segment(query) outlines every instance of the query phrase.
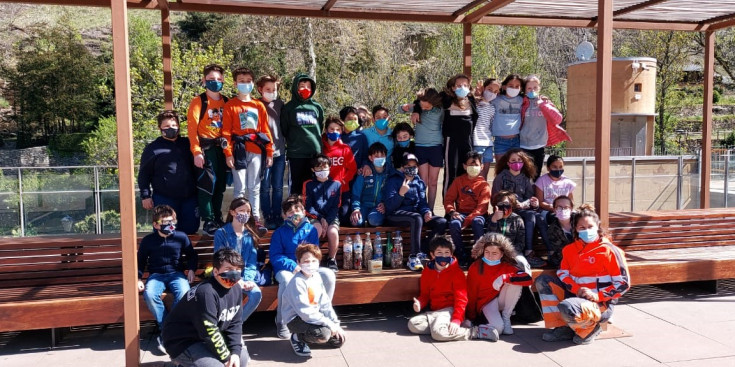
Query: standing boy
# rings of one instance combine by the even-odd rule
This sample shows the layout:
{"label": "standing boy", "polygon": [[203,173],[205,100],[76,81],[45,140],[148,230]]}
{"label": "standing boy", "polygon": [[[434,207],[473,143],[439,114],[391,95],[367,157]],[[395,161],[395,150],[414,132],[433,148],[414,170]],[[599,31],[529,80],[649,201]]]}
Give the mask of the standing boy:
{"label": "standing boy", "polygon": [[265,105],[268,115],[268,123],[273,144],[273,163],[271,167],[266,168],[260,191],[261,209],[268,229],[275,229],[282,224],[282,219],[280,213],[280,206],[283,200],[283,192],[284,176],[286,160],[286,142],[281,130],[280,123],[280,116],[284,103],[279,97],[278,92],[278,88],[280,84],[277,77],[270,75],[266,75],[259,78],[257,82],[257,89],[261,96],[260,101]]}

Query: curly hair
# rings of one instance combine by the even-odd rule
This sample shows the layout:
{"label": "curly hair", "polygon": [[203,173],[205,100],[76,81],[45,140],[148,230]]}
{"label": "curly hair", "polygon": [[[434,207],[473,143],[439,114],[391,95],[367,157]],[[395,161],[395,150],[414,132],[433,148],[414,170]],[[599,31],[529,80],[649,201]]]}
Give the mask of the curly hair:
{"label": "curly hair", "polygon": [[[517,266],[516,258],[517,254],[510,240],[504,235],[497,233],[487,233],[480,238],[473,246],[471,252],[472,257],[476,259],[477,262],[482,262],[482,257],[484,256],[484,252],[487,247],[498,247],[502,253],[501,263],[502,262],[508,263]],[[479,266],[479,271],[482,275],[483,270],[483,266]]]}
{"label": "curly hair", "polygon": [[506,152],[497,162],[495,166],[495,176],[497,176],[504,170],[509,168],[508,164],[510,157],[514,154],[518,155],[521,159],[523,163],[523,167],[521,171],[524,175],[530,178],[535,177],[537,170],[534,163],[533,159],[528,156],[522,149],[518,148],[514,148]]}
{"label": "curly hair", "polygon": [[322,257],[322,254],[317,245],[307,243],[303,243],[297,246],[295,251],[297,262],[300,262],[302,257],[307,253],[311,253],[314,257],[321,261]]}

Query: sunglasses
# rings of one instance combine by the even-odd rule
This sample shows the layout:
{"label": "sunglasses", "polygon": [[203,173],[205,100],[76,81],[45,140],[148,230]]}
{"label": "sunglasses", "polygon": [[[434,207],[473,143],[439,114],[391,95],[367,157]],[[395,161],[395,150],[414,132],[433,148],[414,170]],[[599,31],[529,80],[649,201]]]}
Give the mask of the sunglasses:
{"label": "sunglasses", "polygon": [[506,211],[512,208],[510,204],[499,204],[497,206],[500,211]]}

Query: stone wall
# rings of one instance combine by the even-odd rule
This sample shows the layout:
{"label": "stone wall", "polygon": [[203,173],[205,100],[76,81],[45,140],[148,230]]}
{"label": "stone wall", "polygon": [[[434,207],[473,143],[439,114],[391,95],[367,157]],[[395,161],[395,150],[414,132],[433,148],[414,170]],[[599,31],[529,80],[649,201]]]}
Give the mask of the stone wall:
{"label": "stone wall", "polygon": [[40,147],[36,147],[21,149],[0,149],[0,167],[41,167],[66,166],[85,165],[85,160],[83,154],[79,153],[75,154],[66,154],[62,155],[57,153],[50,152],[45,145]]}

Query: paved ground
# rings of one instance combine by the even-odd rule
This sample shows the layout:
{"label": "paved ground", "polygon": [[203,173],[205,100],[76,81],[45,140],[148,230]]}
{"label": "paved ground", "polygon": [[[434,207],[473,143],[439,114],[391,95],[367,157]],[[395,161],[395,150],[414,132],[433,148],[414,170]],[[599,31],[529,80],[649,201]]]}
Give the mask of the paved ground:
{"label": "paved ground", "polygon": [[[693,287],[675,286],[634,288],[617,308],[609,334],[623,335],[599,340],[588,346],[575,346],[570,343],[548,343],[541,341],[541,324],[515,326],[516,335],[503,337],[498,343],[478,341],[439,343],[431,341],[429,337],[410,335],[406,327],[406,318],[413,314],[408,303],[398,303],[338,308],[348,334],[348,342],[340,349],[314,349],[311,358],[307,360],[294,356],[288,342],[274,338],[273,313],[256,313],[248,326],[246,338],[252,359],[251,366],[273,366],[285,363],[297,363],[307,366],[457,366],[481,365],[568,366],[593,365],[597,367],[610,366],[703,366],[714,367],[735,365],[735,281],[723,281],[718,295],[711,295]],[[118,325],[64,331],[57,349],[49,350],[50,335],[49,330],[0,334],[0,367],[25,366],[122,366],[124,362],[122,327]],[[151,351],[150,324],[145,324],[142,333],[142,366],[164,366],[167,358]]]}

